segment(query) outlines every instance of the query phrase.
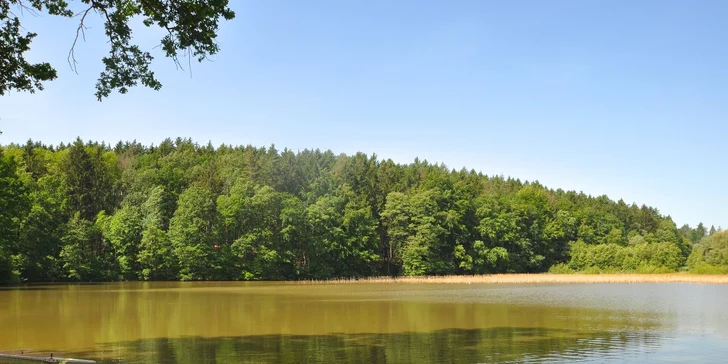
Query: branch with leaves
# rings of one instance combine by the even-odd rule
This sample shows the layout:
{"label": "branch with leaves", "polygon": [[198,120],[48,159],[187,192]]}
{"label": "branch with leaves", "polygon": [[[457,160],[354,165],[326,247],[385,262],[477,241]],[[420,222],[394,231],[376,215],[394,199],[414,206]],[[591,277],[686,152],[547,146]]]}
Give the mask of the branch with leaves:
{"label": "branch with leaves", "polygon": [[158,91],[163,86],[149,67],[155,57],[132,42],[133,32],[129,24],[133,17],[142,17],[144,25],[148,27],[156,26],[166,30],[167,34],[161,40],[161,47],[166,56],[170,58],[180,67],[179,54],[186,54],[189,58],[194,57],[200,62],[219,52],[220,48],[216,40],[220,19],[232,20],[236,15],[228,6],[229,0],[79,0],[88,7],[76,14],[70,9],[69,3],[63,0],[0,0],[0,96],[12,90],[32,92],[43,89],[43,82],[57,79],[57,71],[47,62],[31,64],[24,58],[36,34],[22,29],[20,19],[12,10],[44,11],[52,15],[71,18],[75,16],[81,18],[68,57],[69,66],[76,72],[75,48],[80,38],[85,40],[85,22],[89,13],[95,13],[101,17],[104,23],[104,31],[110,47],[108,55],[102,59],[104,67],[96,84],[96,97],[100,101],[114,91],[124,94],[139,83]]}

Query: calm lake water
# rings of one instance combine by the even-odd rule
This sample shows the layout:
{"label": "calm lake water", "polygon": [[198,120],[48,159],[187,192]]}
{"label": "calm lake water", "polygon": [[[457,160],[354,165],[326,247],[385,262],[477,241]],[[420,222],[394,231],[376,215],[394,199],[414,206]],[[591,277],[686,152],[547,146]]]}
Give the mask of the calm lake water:
{"label": "calm lake water", "polygon": [[728,353],[728,286],[685,284],[574,284],[556,285],[450,284],[387,284],[383,283],[339,284],[238,283],[174,283],[127,283],[92,285],[67,285],[0,289],[0,350],[50,351],[106,363],[421,363],[634,362],[651,363],[726,362]]}

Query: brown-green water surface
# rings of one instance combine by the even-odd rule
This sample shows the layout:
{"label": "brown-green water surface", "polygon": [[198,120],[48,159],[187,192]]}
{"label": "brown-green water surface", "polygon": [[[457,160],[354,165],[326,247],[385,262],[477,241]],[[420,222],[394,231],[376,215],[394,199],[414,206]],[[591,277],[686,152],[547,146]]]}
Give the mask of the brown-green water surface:
{"label": "brown-green water surface", "polygon": [[728,346],[728,286],[687,284],[517,284],[409,284],[383,283],[335,284],[249,283],[168,283],[126,283],[87,285],[32,286],[0,289],[0,351],[22,349],[28,352],[48,352],[96,360],[102,363],[437,363],[578,362],[723,362]]}

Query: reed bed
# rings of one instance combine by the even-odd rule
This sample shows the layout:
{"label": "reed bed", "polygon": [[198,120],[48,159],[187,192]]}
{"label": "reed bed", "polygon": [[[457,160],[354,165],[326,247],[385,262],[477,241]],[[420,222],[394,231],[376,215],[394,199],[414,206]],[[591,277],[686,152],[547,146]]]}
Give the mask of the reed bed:
{"label": "reed bed", "polygon": [[682,283],[709,284],[728,284],[728,275],[695,275],[682,273],[662,274],[545,274],[504,274],[482,275],[441,276],[403,277],[376,277],[356,279],[340,279],[300,281],[305,284],[327,284],[380,283],[403,283],[420,284],[424,283],[445,284],[532,284],[577,283],[581,284],[590,283]]}

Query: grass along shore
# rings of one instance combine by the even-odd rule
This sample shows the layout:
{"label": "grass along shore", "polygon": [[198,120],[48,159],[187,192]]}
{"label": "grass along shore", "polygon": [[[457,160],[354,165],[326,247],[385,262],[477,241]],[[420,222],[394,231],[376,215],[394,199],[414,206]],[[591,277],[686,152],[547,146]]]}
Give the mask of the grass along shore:
{"label": "grass along shore", "polygon": [[556,274],[545,273],[541,274],[504,274],[482,275],[440,276],[394,277],[376,277],[356,279],[338,279],[314,281],[302,281],[309,284],[378,283],[425,283],[448,284],[533,284],[542,283],[546,284],[553,283],[685,283],[708,284],[728,284],[728,275],[698,275],[686,273],[651,274]]}

